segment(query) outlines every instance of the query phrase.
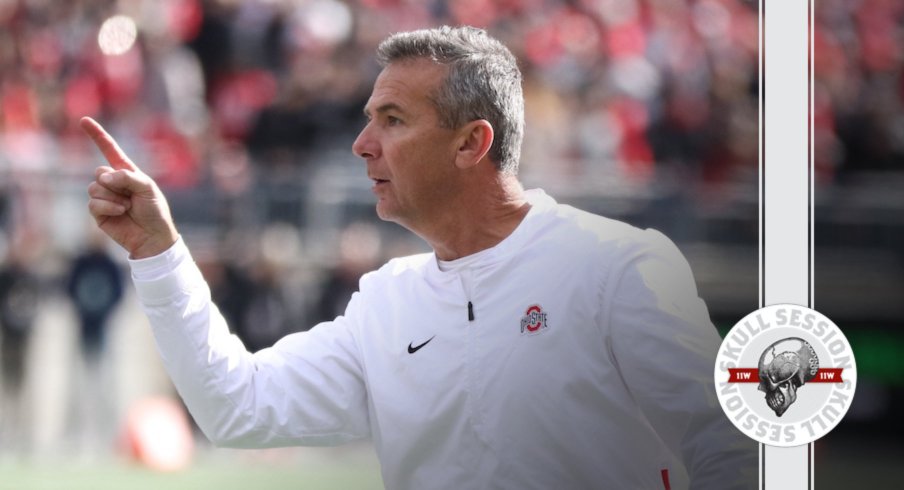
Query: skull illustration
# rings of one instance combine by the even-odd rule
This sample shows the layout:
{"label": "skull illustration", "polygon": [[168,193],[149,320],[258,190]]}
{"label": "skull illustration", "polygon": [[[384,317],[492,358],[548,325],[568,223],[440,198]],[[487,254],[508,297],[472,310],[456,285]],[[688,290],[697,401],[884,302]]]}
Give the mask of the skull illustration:
{"label": "skull illustration", "polygon": [[819,368],[819,361],[815,351],[809,343],[800,338],[790,337],[776,342],[769,346],[762,354],[759,361],[759,373],[760,383],[758,389],[766,393],[765,398],[768,406],[780,417],[796,400],[796,391],[815,376]]}

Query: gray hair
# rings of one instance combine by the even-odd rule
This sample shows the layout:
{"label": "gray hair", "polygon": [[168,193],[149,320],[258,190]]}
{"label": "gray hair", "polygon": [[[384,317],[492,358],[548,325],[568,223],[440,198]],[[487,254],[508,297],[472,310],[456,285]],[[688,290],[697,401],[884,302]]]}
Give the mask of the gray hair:
{"label": "gray hair", "polygon": [[467,27],[444,27],[397,33],[384,40],[377,48],[377,60],[383,68],[396,61],[424,58],[448,67],[448,74],[440,87],[431,98],[438,112],[441,126],[448,128],[457,128],[471,121],[486,119],[494,129],[494,140],[488,154],[499,170],[513,175],[517,173],[524,130],[524,103],[521,84],[522,78],[515,57],[502,43],[491,37],[482,29]]}

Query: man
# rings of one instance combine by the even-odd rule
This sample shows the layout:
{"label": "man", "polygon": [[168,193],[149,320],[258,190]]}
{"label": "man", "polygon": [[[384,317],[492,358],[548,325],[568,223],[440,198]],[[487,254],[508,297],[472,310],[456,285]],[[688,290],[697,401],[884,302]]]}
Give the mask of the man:
{"label": "man", "polygon": [[522,80],[514,58],[503,45],[476,28],[443,28],[392,35],[377,50],[383,68],[364,111],[368,121],[353,146],[374,183],[377,214],[418,234],[435,252],[396,259],[363,277],[343,316],[283,339],[272,347],[251,355],[229,332],[171,219],[161,192],[123,153],[93,120],[82,123],[113,167],[100,167],[89,189],[89,209],[100,227],[130,252],[133,277],[167,369],[203,432],[217,444],[238,447],[335,444],[372,436],[387,489],[507,488],[576,489],[748,488],[756,466],[755,453],[721,413],[712,388],[713,365],[719,341],[684,258],[666,237],[560,205],[540,190],[524,192],[516,176],[523,130]]}

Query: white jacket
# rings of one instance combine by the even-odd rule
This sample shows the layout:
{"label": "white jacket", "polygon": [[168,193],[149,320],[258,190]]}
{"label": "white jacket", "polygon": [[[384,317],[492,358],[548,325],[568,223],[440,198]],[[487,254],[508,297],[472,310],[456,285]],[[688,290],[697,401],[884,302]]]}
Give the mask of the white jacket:
{"label": "white jacket", "polygon": [[691,271],[677,248],[659,232],[641,230],[557,203],[541,191],[528,191],[531,211],[511,235],[481,256],[471,270],[470,294],[466,294],[457,272],[442,272],[433,253],[395,259],[363,277],[343,316],[286,337],[270,348],[251,355],[230,332],[211,299],[208,288],[181,241],[164,255],[133,262],[134,281],[168,372],[201,429],[215,444],[236,447],[331,445],[371,436],[378,453],[385,485],[390,489],[681,489],[726,489],[755,487],[756,446],[733,428],[721,410],[713,389],[714,363],[720,340],[697,293]]}

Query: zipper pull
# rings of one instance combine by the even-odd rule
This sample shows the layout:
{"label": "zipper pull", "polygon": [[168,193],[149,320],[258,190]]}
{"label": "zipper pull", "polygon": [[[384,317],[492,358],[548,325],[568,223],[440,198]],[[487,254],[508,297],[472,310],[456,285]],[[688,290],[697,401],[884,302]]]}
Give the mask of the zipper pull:
{"label": "zipper pull", "polygon": [[473,309],[473,305],[471,301],[468,301],[467,307],[468,309],[468,320],[473,322],[475,318]]}

